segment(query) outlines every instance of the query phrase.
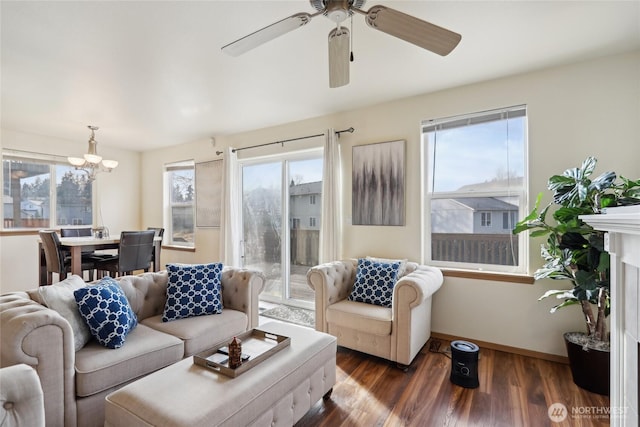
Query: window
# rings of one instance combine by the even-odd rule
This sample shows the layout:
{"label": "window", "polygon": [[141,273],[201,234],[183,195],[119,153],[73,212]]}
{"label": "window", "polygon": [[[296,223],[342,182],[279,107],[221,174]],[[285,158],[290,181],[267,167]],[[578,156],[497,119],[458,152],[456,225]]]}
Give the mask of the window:
{"label": "window", "polygon": [[312,227],[316,227],[316,218],[314,217],[310,217],[309,220],[310,220],[309,222],[309,226]]}
{"label": "window", "polygon": [[310,195],[310,203],[311,205],[315,205],[316,203],[316,195]]}
{"label": "window", "polygon": [[66,225],[93,225],[93,210],[92,185],[83,171],[76,171],[74,167],[68,164],[66,159],[55,156],[7,150],[3,152],[3,171],[2,175],[3,191],[2,213],[3,217],[3,229],[38,229]]}
{"label": "window", "polygon": [[514,107],[462,116],[422,122],[422,135],[424,182],[424,218],[423,249],[425,261],[441,267],[448,267],[520,273],[525,271],[525,252],[524,235],[513,235],[511,231],[517,218],[526,213],[526,107]]}
{"label": "window", "polygon": [[491,227],[491,213],[489,212],[482,212],[481,215],[481,226],[484,227]]}
{"label": "window", "polygon": [[502,228],[506,230],[513,230],[514,227],[517,221],[517,219],[516,212],[503,212],[503,221]]}
{"label": "window", "polygon": [[175,246],[194,247],[194,235],[195,171],[194,161],[186,161],[165,165],[165,196],[166,200],[165,204],[166,208],[164,224],[166,231],[164,235],[168,237],[167,244]]}

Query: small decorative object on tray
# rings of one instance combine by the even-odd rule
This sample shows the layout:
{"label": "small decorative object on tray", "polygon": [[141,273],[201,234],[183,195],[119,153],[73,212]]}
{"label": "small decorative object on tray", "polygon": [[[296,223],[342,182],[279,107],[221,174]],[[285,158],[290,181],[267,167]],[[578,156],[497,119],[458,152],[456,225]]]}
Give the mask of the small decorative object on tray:
{"label": "small decorative object on tray", "polygon": [[242,360],[241,356],[242,354],[242,350],[241,341],[234,337],[232,341],[228,344],[229,354],[229,368],[234,369],[238,368],[242,364]]}
{"label": "small decorative object on tray", "polygon": [[[226,341],[218,344],[208,350],[193,356],[194,364],[204,367],[230,377],[234,378],[270,357],[290,344],[290,338],[285,336],[275,334],[258,329],[254,329],[238,335],[230,342]],[[234,352],[234,340],[238,345],[237,353],[240,358],[240,364],[233,365],[232,360]]]}

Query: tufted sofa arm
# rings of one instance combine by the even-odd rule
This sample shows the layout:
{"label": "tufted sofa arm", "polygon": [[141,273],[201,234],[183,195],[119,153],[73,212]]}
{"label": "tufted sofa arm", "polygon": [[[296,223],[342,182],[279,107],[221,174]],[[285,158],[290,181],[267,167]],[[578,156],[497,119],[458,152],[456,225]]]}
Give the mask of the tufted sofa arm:
{"label": "tufted sofa arm", "polygon": [[16,292],[0,296],[0,334],[2,338],[2,345],[0,349],[0,366],[4,367],[23,363],[33,367],[38,373],[44,395],[45,406],[52,409],[46,413],[48,425],[72,425],[76,417],[74,374],[75,354],[73,333],[70,324],[54,310],[49,309],[30,299],[26,292]]}
{"label": "tufted sofa arm", "polygon": [[16,427],[20,426],[45,427],[45,418],[43,394],[39,379],[35,371],[31,367],[24,364],[19,364],[12,366],[0,369],[0,403],[3,405],[0,408],[0,424],[4,427]]}
{"label": "tufted sofa arm", "polygon": [[223,270],[222,277],[222,283],[223,305],[225,307],[241,311],[246,313],[249,319],[249,328],[254,328],[258,326],[259,322],[259,296],[263,289],[266,283],[266,277],[261,271],[227,267]]}
{"label": "tufted sofa arm", "polygon": [[439,269],[428,266],[415,264],[412,269],[413,270],[399,279],[394,287],[393,300],[394,318],[397,318],[397,309],[400,307],[408,307],[413,308],[420,304],[433,295],[441,286],[443,282],[443,277],[442,273]]}

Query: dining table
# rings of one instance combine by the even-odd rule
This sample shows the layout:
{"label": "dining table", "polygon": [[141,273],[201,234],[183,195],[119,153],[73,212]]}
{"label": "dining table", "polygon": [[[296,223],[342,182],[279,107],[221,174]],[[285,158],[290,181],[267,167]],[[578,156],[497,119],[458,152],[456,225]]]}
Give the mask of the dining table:
{"label": "dining table", "polygon": [[[68,237],[60,238],[60,245],[63,250],[69,251],[71,258],[71,274],[82,276],[82,252],[98,250],[119,249],[120,236],[98,238],[91,235],[86,237]],[[44,249],[40,240],[38,241],[39,253],[39,281],[40,285],[47,285],[47,277],[46,260],[44,254]],[[153,271],[160,271],[160,254],[162,242],[162,237],[155,237],[153,244],[154,255],[153,258]]]}

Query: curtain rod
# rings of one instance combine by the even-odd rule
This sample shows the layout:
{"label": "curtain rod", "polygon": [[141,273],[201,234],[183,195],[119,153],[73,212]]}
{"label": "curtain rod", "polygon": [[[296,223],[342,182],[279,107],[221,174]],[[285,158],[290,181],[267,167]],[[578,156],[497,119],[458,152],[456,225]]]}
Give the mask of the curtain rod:
{"label": "curtain rod", "polygon": [[[284,145],[285,142],[289,142],[317,137],[323,136],[326,134],[322,133],[320,134],[312,135],[279,141],[272,142],[234,149],[232,149],[233,154],[238,151],[254,148],[272,145],[276,144],[280,144]],[[334,131],[338,136],[342,133],[347,132],[352,133],[356,130],[352,127],[339,131]],[[222,151],[217,151],[216,154],[222,154]]]}

